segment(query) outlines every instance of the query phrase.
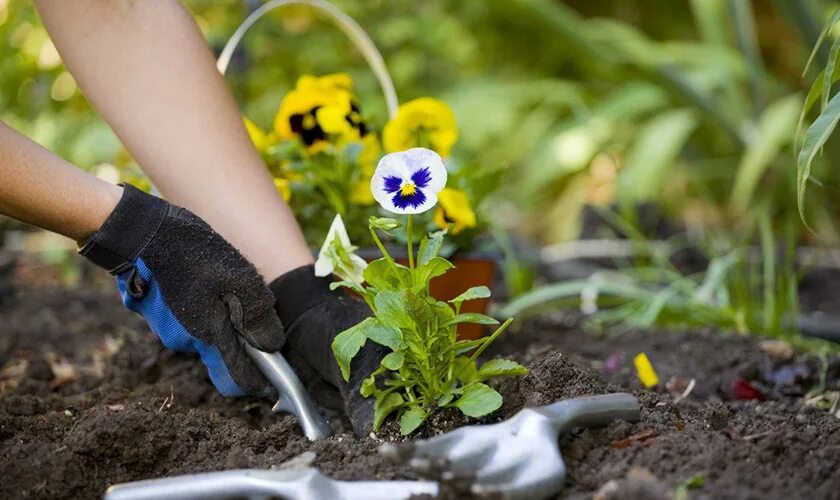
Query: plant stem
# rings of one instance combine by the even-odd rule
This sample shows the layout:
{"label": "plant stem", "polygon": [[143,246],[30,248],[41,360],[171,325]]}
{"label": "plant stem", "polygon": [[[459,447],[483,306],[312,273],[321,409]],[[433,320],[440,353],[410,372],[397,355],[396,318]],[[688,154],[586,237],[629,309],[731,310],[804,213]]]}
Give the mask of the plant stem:
{"label": "plant stem", "polygon": [[479,347],[470,357],[473,361],[511,324],[514,318],[510,317]]}
{"label": "plant stem", "polygon": [[375,243],[381,252],[383,256],[389,263],[393,267],[396,272],[396,264],[382,243],[373,227],[369,227],[370,232]]}
{"label": "plant stem", "polygon": [[413,272],[414,268],[413,243],[412,232],[413,234],[413,218],[411,214],[407,214],[407,219],[406,230],[408,257],[409,267]]}

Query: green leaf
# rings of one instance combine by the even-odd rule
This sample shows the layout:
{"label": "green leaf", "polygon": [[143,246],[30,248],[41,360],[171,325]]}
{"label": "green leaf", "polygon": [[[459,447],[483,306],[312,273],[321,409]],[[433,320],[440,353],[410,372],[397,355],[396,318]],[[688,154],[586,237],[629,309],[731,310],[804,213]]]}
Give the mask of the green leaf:
{"label": "green leaf", "polygon": [[840,120],[840,92],[831,98],[824,112],[820,114],[807,130],[797,160],[797,200],[801,219],[805,222],[805,214],[804,197],[811,170],[812,163],[817,154],[830,137]]}
{"label": "green leaf", "polygon": [[353,358],[365,343],[367,338],[363,331],[364,321],[338,334],[334,339],[332,343],[332,349],[335,357],[341,370],[342,376],[346,382],[349,380],[350,370],[350,363]]}
{"label": "green leaf", "polygon": [[438,324],[443,325],[445,324],[453,318],[455,314],[452,308],[448,303],[440,301],[435,302],[430,304],[429,305],[433,312],[437,316]]}
{"label": "green leaf", "polygon": [[837,22],[840,21],[840,10],[836,10],[827,24],[825,24],[809,56],[802,74],[804,77],[820,49],[825,38]]}
{"label": "green leaf", "polygon": [[478,371],[478,377],[483,380],[491,377],[506,376],[519,376],[526,375],[528,372],[527,368],[514,361],[505,359],[494,359],[483,363]]}
{"label": "green leaf", "polygon": [[450,269],[454,267],[448,260],[440,257],[435,257],[422,266],[418,266],[415,270],[416,280],[417,283],[428,283],[431,279],[444,274]]}
{"label": "green leaf", "polygon": [[384,323],[377,319],[373,318],[367,318],[358,325],[362,328],[362,333],[369,339],[381,345],[388,347],[394,351],[402,350],[406,348],[402,333],[399,329]]}
{"label": "green leaf", "polygon": [[392,392],[384,394],[374,403],[374,419],[373,426],[374,430],[379,430],[385,418],[404,404],[403,397],[399,394]]}
{"label": "green leaf", "polygon": [[499,324],[499,321],[489,316],[478,313],[463,313],[455,316],[442,326],[449,326],[461,323],[473,323],[485,325],[492,325]]}
{"label": "green leaf", "polygon": [[374,299],[374,303],[375,313],[378,319],[385,324],[398,328],[403,328],[408,329],[414,326],[414,321],[407,311],[406,296],[405,292],[399,291],[382,291],[377,293]]}
{"label": "green leaf", "polygon": [[498,409],[502,404],[502,397],[497,391],[482,383],[474,383],[465,387],[461,396],[455,403],[455,406],[459,408],[463,413],[471,417],[480,417],[488,414]]}
{"label": "green leaf", "polygon": [[387,232],[391,231],[398,228],[403,225],[397,220],[392,218],[380,218],[372,216],[369,219],[369,227],[373,229],[378,229]]}
{"label": "green leaf", "polygon": [[361,295],[365,295],[365,290],[362,286],[357,283],[350,281],[339,281],[330,283],[329,287],[331,291],[334,291],[340,287],[345,287]]}
{"label": "green leaf", "polygon": [[491,292],[489,288],[485,286],[476,286],[470,288],[461,294],[454,298],[448,302],[455,303],[461,303],[465,301],[468,301],[477,299],[488,298],[491,296]]}
{"label": "green leaf", "polygon": [[419,247],[417,264],[421,266],[426,264],[439,255],[445,234],[448,233],[446,229],[434,232],[430,234],[422,239]]}
{"label": "green leaf", "polygon": [[409,290],[404,292],[404,311],[412,320],[412,325],[418,333],[432,332],[437,330],[437,317],[433,314],[429,303],[424,298],[413,292]]}
{"label": "green leaf", "polygon": [[399,370],[402,366],[404,362],[404,355],[399,352],[393,352],[386,355],[381,361],[381,365],[390,370],[395,371]]}
{"label": "green leaf", "polygon": [[361,385],[360,390],[360,394],[364,397],[368,397],[372,395],[376,392],[377,388],[375,384],[375,375],[371,375],[364,380]]}
{"label": "green leaf", "polygon": [[472,350],[482,345],[487,341],[487,337],[478,339],[457,341],[455,345],[455,354],[458,355],[463,354]]}
{"label": "green leaf", "polygon": [[464,385],[470,384],[476,381],[478,372],[476,366],[476,362],[472,359],[465,356],[458,356],[453,361],[453,377],[458,380]]}
{"label": "green leaf", "polygon": [[840,54],[840,38],[836,38],[832,43],[829,52],[828,60],[826,61],[826,65],[823,71],[823,82],[821,96],[821,111],[824,111],[828,103],[833,81],[832,82],[833,76],[836,66],[838,54]]}
{"label": "green leaf", "polygon": [[409,410],[402,415],[400,422],[400,433],[405,436],[413,432],[424,422],[427,417],[427,412],[418,406]]}
{"label": "green leaf", "polygon": [[399,290],[412,285],[411,270],[406,267],[399,264],[393,264],[387,259],[383,257],[372,262],[366,268],[363,273],[364,280],[371,286],[381,290]]}
{"label": "green leaf", "polygon": [[454,398],[457,394],[453,391],[449,391],[444,394],[438,399],[437,404],[439,407],[443,407],[450,403]]}

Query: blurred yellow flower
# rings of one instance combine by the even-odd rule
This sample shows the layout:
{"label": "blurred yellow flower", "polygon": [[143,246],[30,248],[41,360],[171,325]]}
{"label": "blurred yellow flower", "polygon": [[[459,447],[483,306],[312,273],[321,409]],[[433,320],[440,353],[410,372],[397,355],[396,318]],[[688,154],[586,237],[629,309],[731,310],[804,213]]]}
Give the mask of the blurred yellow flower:
{"label": "blurred yellow flower", "polygon": [[370,177],[366,177],[357,182],[353,187],[350,194],[350,201],[356,205],[365,206],[371,205],[375,202],[370,185]]}
{"label": "blurred yellow flower", "polygon": [[451,234],[457,234],[465,229],[475,227],[476,225],[476,215],[470,205],[467,195],[462,191],[450,188],[444,188],[438,195],[438,206],[434,215],[434,221],[436,225],[442,229],[454,224]]}
{"label": "blurred yellow flower", "polygon": [[304,75],[298,81],[295,88],[283,98],[274,122],[275,131],[279,138],[288,139],[299,137],[307,147],[310,153],[322,151],[333,136],[339,142],[357,141],[369,133],[363,122],[352,91],[352,80],[348,74],[340,73],[319,77]]}
{"label": "blurred yellow flower", "polygon": [[634,364],[639,379],[645,388],[651,388],[657,385],[659,381],[658,376],[649,359],[645,353],[639,353],[634,358]]}
{"label": "blurred yellow flower", "polygon": [[381,155],[381,147],[375,133],[369,133],[361,140],[362,148],[357,158],[361,174],[361,179],[353,185],[350,194],[350,201],[356,205],[367,206],[374,204],[375,200],[371,191],[370,182],[378,161]]}
{"label": "blurred yellow flower", "polygon": [[390,152],[402,151],[415,147],[424,147],[434,150],[443,157],[449,156],[452,147],[457,140],[458,134],[455,118],[450,108],[442,101],[428,97],[422,97],[406,103],[400,107],[395,118],[386,124],[383,133],[383,142],[386,150]]}
{"label": "blurred yellow flower", "polygon": [[289,180],[281,177],[275,177],[273,180],[274,184],[278,191],[281,195],[284,201],[288,202],[291,198],[291,186]]}
{"label": "blurred yellow flower", "polygon": [[257,125],[247,118],[243,118],[246,130],[255,147],[259,152],[263,152],[277,143],[277,139],[275,133],[268,133],[264,131]]}

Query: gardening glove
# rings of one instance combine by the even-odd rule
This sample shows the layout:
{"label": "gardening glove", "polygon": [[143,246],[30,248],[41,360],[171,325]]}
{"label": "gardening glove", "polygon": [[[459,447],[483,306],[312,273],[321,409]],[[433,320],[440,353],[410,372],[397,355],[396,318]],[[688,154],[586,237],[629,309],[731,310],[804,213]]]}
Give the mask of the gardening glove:
{"label": "gardening glove", "polygon": [[329,407],[337,392],[356,435],[362,438],[371,432],[374,412],[374,398],[363,398],[360,393],[361,383],[378,368],[383,357],[390,351],[386,347],[368,341],[351,361],[349,381],[344,381],[332,349],[332,342],[338,334],[372,315],[370,308],[364,301],[341,290],[333,291],[328,288],[333,279],[315,277],[313,265],[298,268],[283,275],[269,285],[277,300],[275,306],[287,333],[287,342],[284,353],[318,404]]}
{"label": "gardening glove", "polygon": [[182,352],[197,352],[208,369],[210,379],[219,392],[225,396],[264,395],[268,384],[243,348],[242,340],[263,351],[274,352],[283,346],[285,337],[282,325],[273,308],[274,298],[255,268],[234,248],[201,219],[189,211],[125,184],[121,200],[98,231],[84,243],[79,253],[115,275],[124,304],[130,309],[142,315],[167,348]]}

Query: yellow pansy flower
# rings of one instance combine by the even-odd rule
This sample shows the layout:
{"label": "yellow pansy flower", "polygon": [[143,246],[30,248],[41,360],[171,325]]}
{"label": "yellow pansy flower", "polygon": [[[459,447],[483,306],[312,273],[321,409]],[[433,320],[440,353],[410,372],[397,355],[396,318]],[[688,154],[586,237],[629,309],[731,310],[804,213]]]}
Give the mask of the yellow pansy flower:
{"label": "yellow pansy flower", "polygon": [[433,218],[436,225],[442,229],[454,224],[451,234],[457,234],[465,229],[475,227],[477,222],[475,213],[471,207],[467,195],[462,191],[451,188],[444,188],[438,195],[438,205]]}
{"label": "yellow pansy flower", "polygon": [[288,202],[291,198],[291,186],[289,180],[281,177],[275,177],[273,180],[275,186],[280,193],[284,201]]}
{"label": "yellow pansy flower", "polygon": [[274,128],[278,136],[283,139],[300,138],[311,153],[323,150],[332,137],[337,137],[340,143],[357,140],[367,135],[367,129],[362,120],[352,92],[352,80],[348,74],[340,73],[318,77],[306,75],[299,78],[295,88],[285,96],[275,117]]}
{"label": "yellow pansy flower", "polygon": [[443,157],[449,156],[452,147],[457,140],[458,134],[455,118],[450,108],[440,100],[428,97],[423,97],[411,101],[399,107],[396,117],[386,124],[383,133],[383,142],[386,150],[390,152],[402,151],[415,147],[425,147],[433,150]]}

